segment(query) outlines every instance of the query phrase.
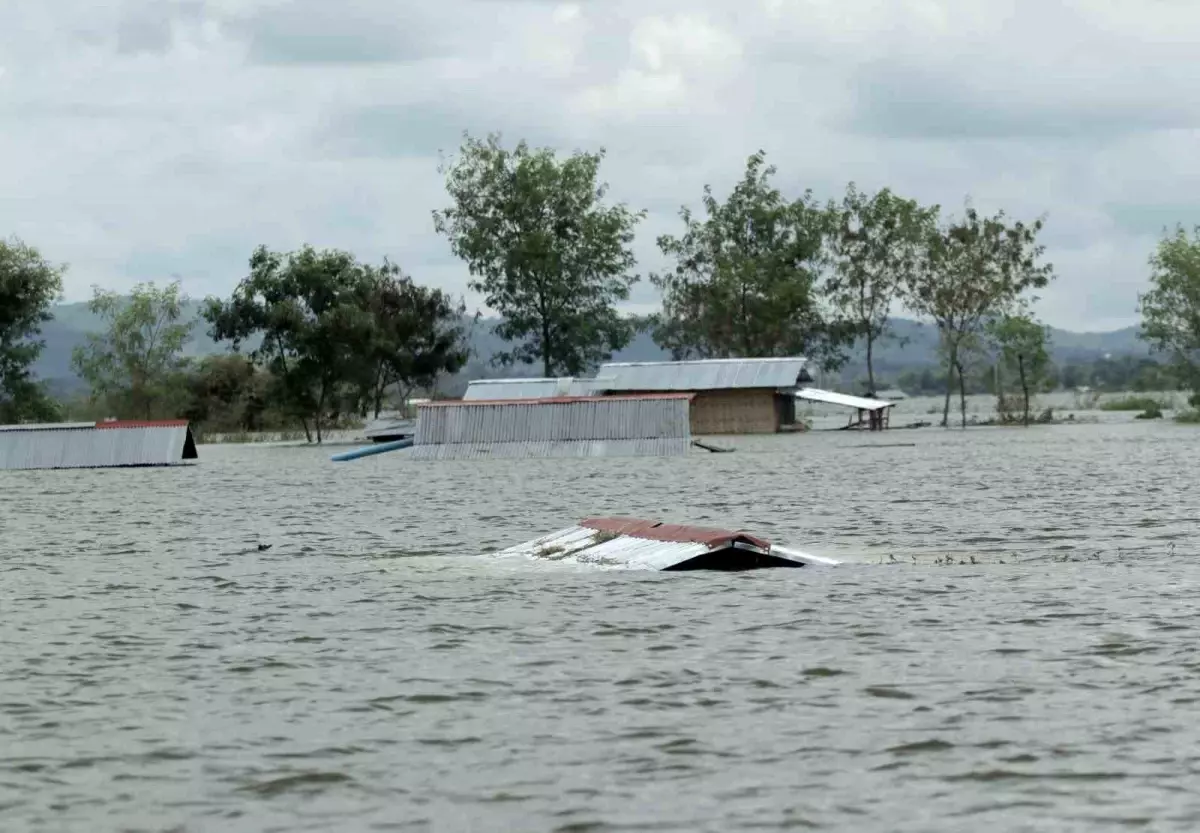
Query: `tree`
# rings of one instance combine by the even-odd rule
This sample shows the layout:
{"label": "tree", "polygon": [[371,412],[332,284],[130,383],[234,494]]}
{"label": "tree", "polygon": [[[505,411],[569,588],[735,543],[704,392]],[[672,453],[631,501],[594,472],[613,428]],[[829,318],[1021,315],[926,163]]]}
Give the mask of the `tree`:
{"label": "tree", "polygon": [[386,390],[394,386],[399,388],[399,399],[403,403],[412,391],[419,388],[432,388],[441,373],[457,373],[467,362],[469,355],[463,324],[467,307],[460,301],[456,305],[444,291],[417,285],[395,265],[385,261],[384,266],[370,277],[365,303],[370,312],[374,330],[367,378],[363,389],[362,408],[372,407],[376,419],[380,414]]}
{"label": "tree", "polygon": [[681,237],[665,235],[657,239],[660,250],[677,261],[673,271],[650,278],[663,292],[663,310],[656,323],[655,341],[679,359],[690,357],[761,357],[802,354],[816,359],[829,370],[844,362],[843,348],[853,340],[849,324],[830,322],[821,305],[817,286],[823,265],[823,246],[826,216],[807,193],[791,202],[768,182],[777,169],[765,165],[765,154],[761,151],[749,157],[744,175],[723,204],[714,197],[710,186],[705,185],[703,201],[707,217],[701,222],[685,207],[679,212],[686,229]]}
{"label": "tree", "polygon": [[186,379],[186,393],[178,415],[185,418],[205,432],[256,431],[266,428],[271,378],[248,358],[237,354],[208,356],[191,367]]}
{"label": "tree", "polygon": [[86,344],[73,350],[72,366],[91,388],[93,401],[103,401],[119,414],[148,419],[165,414],[170,407],[171,388],[185,362],[181,352],[191,333],[192,323],[180,323],[186,299],[181,297],[179,283],[174,282],[160,289],[154,283],[138,284],[127,298],[94,286],[94,295],[87,307],[107,324],[105,332],[88,334]]}
{"label": "tree", "polygon": [[337,250],[318,251],[309,246],[288,254],[272,252],[262,245],[250,256],[250,274],[239,283],[228,302],[208,297],[201,315],[209,322],[212,339],[231,342],[235,353],[248,338],[261,334],[262,342],[249,354],[254,361],[269,370],[276,380],[276,393],[287,413],[300,422],[310,443],[314,427],[318,444],[323,441],[324,426],[343,412],[345,385],[362,376],[373,346],[374,325],[364,302],[372,281],[372,271],[348,252]]}
{"label": "tree", "polygon": [[453,205],[434,213],[435,229],[449,238],[453,253],[465,261],[473,278],[469,287],[485,295],[485,303],[502,317],[494,332],[514,347],[494,357],[501,364],[542,362],[544,376],[584,374],[632,341],[633,325],[619,314],[614,305],[627,299],[637,276],[630,273],[636,262],[631,250],[634,228],[645,212],[632,213],[625,205],[603,206],[607,186],[596,184],[604,149],[594,154],[577,152],[560,162],[551,149],[530,149],[523,140],[512,151],[501,146],[499,136],[492,134],[484,141],[465,136],[458,161],[440,166]]}
{"label": "tree", "polygon": [[923,247],[936,221],[937,209],[922,209],[915,201],[899,198],[886,188],[871,196],[860,193],[851,182],[841,203],[829,205],[829,245],[834,262],[834,272],[826,287],[836,307],[853,324],[857,334],[865,343],[868,387],[873,393],[876,389],[873,356],[875,343],[889,335],[889,316],[892,305],[901,291],[910,284],[919,264]]}
{"label": "tree", "polygon": [[1181,225],[1173,233],[1163,237],[1151,259],[1151,289],[1139,297],[1142,325],[1139,336],[1150,344],[1153,351],[1165,354],[1175,371],[1178,379],[1192,392],[1192,407],[1200,407],[1200,226],[1196,227],[1190,237]]}
{"label": "tree", "polygon": [[0,422],[19,422],[27,419],[50,420],[55,418],[56,409],[34,379],[31,368],[43,349],[44,343],[40,338],[41,326],[52,318],[50,307],[61,295],[64,266],[56,266],[46,261],[37,250],[16,238],[5,241],[0,238]]}
{"label": "tree", "polygon": [[[1048,329],[1025,314],[1002,314],[988,323],[988,335],[997,352],[999,370],[1007,374],[1015,372],[1022,392],[1023,423],[1026,427],[1030,424],[1031,390],[1039,389],[1045,382],[1050,363],[1047,347],[1049,336]],[[997,394],[1003,406],[1005,398],[1004,389],[999,387]]]}
{"label": "tree", "polygon": [[[947,384],[942,424],[948,426],[952,378],[956,370],[962,375],[959,351],[970,338],[978,341],[986,318],[1009,312],[1027,290],[1046,286],[1053,277],[1052,265],[1037,263],[1045,248],[1036,241],[1044,223],[1040,218],[1030,225],[1018,221],[1009,226],[1003,210],[991,218],[981,216],[968,204],[963,220],[947,222],[930,235],[920,266],[911,277],[906,293],[907,302],[917,314],[933,320],[939,331],[946,357]],[[962,425],[966,425],[964,409]]]}

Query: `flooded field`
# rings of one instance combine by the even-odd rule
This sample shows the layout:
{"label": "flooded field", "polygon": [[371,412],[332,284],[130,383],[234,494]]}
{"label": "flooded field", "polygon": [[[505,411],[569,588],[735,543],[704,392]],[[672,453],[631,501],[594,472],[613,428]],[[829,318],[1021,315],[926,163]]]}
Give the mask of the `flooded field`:
{"label": "flooded field", "polygon": [[[677,459],[415,463],[390,454],[333,465],[329,449],[238,445],[201,447],[199,466],[164,470],[0,472],[0,817],[4,831],[727,831],[744,830],[963,831],[1195,830],[1200,824],[1200,594],[1200,554],[1196,542],[1200,429],[1133,421],[1130,414],[1093,414],[1096,424],[962,431],[825,432],[728,440],[738,451]],[[572,524],[587,514],[619,514],[742,528],[849,564],[828,570],[785,570],[740,574],[651,574],[488,559],[482,554]],[[906,403],[893,424],[923,418],[924,403]]]}

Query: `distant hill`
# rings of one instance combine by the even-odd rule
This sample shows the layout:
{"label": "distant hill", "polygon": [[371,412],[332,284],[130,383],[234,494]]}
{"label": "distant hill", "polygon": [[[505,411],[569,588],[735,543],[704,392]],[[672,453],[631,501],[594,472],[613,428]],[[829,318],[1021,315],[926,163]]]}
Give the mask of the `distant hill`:
{"label": "distant hill", "polygon": [[[46,347],[34,368],[39,378],[48,381],[56,392],[69,393],[83,388],[70,367],[71,353],[76,346],[85,343],[87,333],[102,330],[101,321],[82,303],[56,305],[53,319],[42,328]],[[906,370],[937,364],[937,333],[933,327],[907,319],[894,319],[892,328],[895,336],[876,346],[875,372],[882,378],[894,377]],[[1054,360],[1059,363],[1086,362],[1110,355],[1148,355],[1148,347],[1136,337],[1136,327],[1110,332],[1075,332],[1053,329],[1051,333]],[[482,319],[472,328],[471,341],[475,357],[463,377],[536,376],[542,373],[537,365],[495,369],[488,364],[489,357],[506,346],[493,332],[496,319]],[[207,325],[199,317],[200,303],[193,301],[185,305],[186,317],[197,322],[185,353],[198,357],[226,352],[228,346],[215,344],[206,334]],[[670,359],[669,354],[657,346],[648,334],[641,334],[625,349],[614,356],[615,361],[657,361]],[[864,349],[852,351],[850,361],[840,376],[847,381],[865,376]]]}

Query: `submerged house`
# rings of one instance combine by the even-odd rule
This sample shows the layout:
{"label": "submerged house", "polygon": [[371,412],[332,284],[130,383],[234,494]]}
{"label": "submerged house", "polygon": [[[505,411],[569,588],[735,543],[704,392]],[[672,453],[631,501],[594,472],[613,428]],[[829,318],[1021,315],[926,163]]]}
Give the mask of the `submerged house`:
{"label": "submerged house", "polygon": [[12,425],[0,426],[0,470],[53,469],[167,466],[180,464],[198,457],[194,437],[186,419],[157,421],[118,421]]}
{"label": "submerged house", "polygon": [[755,434],[776,433],[796,424],[795,394],[801,385],[812,381],[803,357],[716,359],[670,362],[609,363],[602,366],[597,375],[597,387],[609,395],[623,395],[665,393],[691,393],[690,426],[692,434]]}
{"label": "submerged house", "polygon": [[538,457],[670,456],[687,454],[690,446],[689,407],[692,396],[683,392],[632,396],[525,398],[433,401],[420,406],[412,448],[400,453],[415,459],[504,459]]}

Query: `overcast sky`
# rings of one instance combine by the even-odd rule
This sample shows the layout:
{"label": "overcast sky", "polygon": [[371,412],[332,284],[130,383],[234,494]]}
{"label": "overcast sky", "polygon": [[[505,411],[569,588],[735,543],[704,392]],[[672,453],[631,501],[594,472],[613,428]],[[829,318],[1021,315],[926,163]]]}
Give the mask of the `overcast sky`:
{"label": "overcast sky", "polygon": [[[18,235],[55,261],[68,261],[67,299],[86,300],[92,283],[123,290],[139,281],[180,279],[188,295],[226,294],[242,276],[253,247],[337,246],[374,261],[387,254],[420,281],[465,293],[467,274],[432,228],[431,211],[445,203],[437,152],[456,150],[463,130],[570,149],[609,150],[602,172],[614,198],[651,212],[639,231],[640,272],[661,266],[653,239],[678,228],[677,207],[697,201],[706,182],[723,194],[741,174],[747,155],[763,148],[786,191],[836,197],[851,179],[867,190],[886,187],[957,212],[968,194],[979,208],[1029,219],[1048,214],[1045,242],[1059,277],[1038,308],[1048,323],[1073,329],[1109,329],[1133,324],[1150,251],[1165,225],[1200,223],[1200,3],[1188,0],[489,0],[8,0],[0,3],[0,236]],[[643,284],[634,295],[639,305],[656,303],[653,288]]]}

